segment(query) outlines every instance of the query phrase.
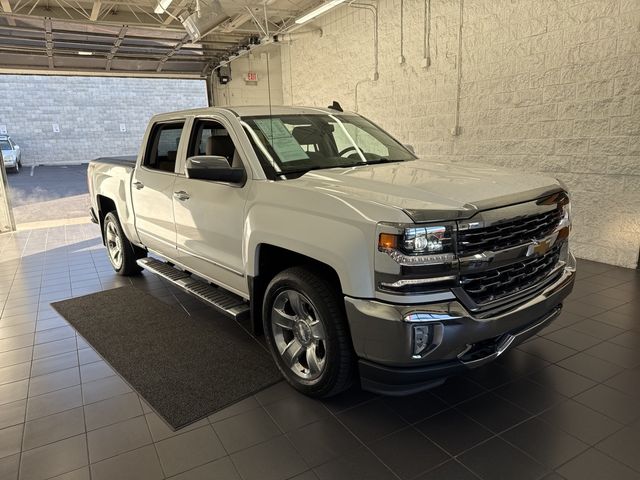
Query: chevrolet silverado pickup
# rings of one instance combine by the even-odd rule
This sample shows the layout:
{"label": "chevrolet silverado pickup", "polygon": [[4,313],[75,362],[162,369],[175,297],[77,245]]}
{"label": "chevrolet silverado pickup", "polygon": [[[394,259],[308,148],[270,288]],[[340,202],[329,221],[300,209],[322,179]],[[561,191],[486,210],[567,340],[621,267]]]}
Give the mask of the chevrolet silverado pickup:
{"label": "chevrolet silverado pickup", "polygon": [[446,378],[486,364],[545,327],[560,313],[563,301],[573,288],[576,261],[569,249],[571,206],[568,192],[559,180],[538,175],[417,158],[413,150],[358,114],[333,108],[245,107],[208,108],[157,115],[150,120],[138,157],[101,158],[91,162],[88,171],[92,219],[100,225],[110,262],[119,275],[134,275],[146,268],[236,319],[249,320],[254,335],[265,335],[273,358],[286,380],[303,393],[317,397],[332,396],[357,381],[365,390],[401,396],[435,386]]}

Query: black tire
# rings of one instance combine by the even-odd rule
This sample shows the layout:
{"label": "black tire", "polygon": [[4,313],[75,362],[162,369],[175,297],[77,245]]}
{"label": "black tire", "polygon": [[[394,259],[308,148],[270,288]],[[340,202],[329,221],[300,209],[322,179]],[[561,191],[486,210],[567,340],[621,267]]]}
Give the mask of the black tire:
{"label": "black tire", "polygon": [[13,168],[13,173],[18,174],[20,171],[20,166],[17,162],[16,164]]}
{"label": "black tire", "polygon": [[[333,396],[349,388],[353,381],[356,369],[355,356],[349,331],[341,292],[328,280],[306,268],[300,267],[292,267],[277,274],[268,285],[264,296],[262,317],[266,339],[277,366],[285,378],[295,389],[310,397],[321,398]],[[283,358],[277,345],[281,348],[288,340],[274,332],[272,313],[275,301],[292,291],[302,295],[305,303],[309,303],[307,310],[312,312],[307,318],[311,319],[315,315],[319,317],[313,323],[321,322],[323,327],[322,332],[325,338],[322,342],[322,348],[318,345],[313,347],[314,352],[320,350],[324,355],[320,372],[316,378],[303,378]],[[298,363],[309,363],[306,357]],[[294,328],[291,332],[291,338],[295,339]],[[283,332],[289,330],[279,329]],[[274,328],[279,328],[277,323]]]}
{"label": "black tire", "polygon": [[[110,211],[105,217],[103,223],[103,232],[107,249],[107,254],[112,265],[117,274],[123,276],[130,276],[138,274],[143,270],[135,261],[146,256],[146,251],[132,244],[125,235],[116,213]],[[113,244],[111,239],[117,237],[113,243],[119,242],[119,250],[120,254],[116,259],[112,252],[111,245]]]}

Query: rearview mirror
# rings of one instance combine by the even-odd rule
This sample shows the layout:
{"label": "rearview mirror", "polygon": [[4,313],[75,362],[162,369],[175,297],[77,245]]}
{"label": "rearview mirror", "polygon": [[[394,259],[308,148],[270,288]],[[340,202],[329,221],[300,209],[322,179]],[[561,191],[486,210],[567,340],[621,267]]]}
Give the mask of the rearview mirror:
{"label": "rearview mirror", "polygon": [[416,154],[414,146],[410,144],[406,144],[403,146],[413,154],[415,155]]}
{"label": "rearview mirror", "polygon": [[188,178],[223,182],[234,183],[242,183],[245,179],[245,170],[242,168],[232,168],[226,158],[222,156],[194,156],[187,159],[186,164],[186,173]]}

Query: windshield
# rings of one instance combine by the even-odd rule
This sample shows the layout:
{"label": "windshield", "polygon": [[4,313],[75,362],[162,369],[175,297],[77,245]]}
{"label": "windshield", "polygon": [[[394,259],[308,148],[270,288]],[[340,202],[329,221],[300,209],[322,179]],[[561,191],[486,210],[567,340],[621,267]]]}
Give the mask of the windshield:
{"label": "windshield", "polygon": [[12,150],[12,147],[8,141],[0,141],[0,149],[3,150]]}
{"label": "windshield", "polygon": [[242,121],[254,145],[262,163],[271,165],[277,173],[303,173],[310,170],[329,168],[411,160],[415,158],[407,149],[375,125],[357,115],[307,114],[295,114],[293,115],[282,115],[243,117]]}

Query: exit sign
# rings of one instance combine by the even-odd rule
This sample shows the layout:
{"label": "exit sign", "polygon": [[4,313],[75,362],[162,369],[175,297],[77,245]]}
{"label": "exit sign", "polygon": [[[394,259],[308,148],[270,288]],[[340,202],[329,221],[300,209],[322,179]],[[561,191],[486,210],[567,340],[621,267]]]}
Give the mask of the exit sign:
{"label": "exit sign", "polygon": [[257,82],[258,80],[257,74],[258,73],[249,71],[250,72],[247,72],[245,80],[248,82]]}

